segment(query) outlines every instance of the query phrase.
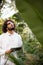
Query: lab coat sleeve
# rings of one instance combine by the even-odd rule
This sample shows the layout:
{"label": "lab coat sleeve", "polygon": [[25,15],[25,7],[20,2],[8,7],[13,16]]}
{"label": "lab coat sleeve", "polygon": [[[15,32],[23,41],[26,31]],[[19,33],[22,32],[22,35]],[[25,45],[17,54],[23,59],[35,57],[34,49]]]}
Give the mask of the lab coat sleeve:
{"label": "lab coat sleeve", "polygon": [[5,52],[5,51],[2,47],[2,39],[0,35],[0,56],[6,53]]}
{"label": "lab coat sleeve", "polygon": [[19,34],[18,41],[18,46],[21,47],[23,46],[23,44],[21,36]]}

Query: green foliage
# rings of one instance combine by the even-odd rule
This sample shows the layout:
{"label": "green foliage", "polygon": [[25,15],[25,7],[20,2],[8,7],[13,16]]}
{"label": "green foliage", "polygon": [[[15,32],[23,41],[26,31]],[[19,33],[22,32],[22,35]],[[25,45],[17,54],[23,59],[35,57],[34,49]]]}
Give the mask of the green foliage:
{"label": "green foliage", "polygon": [[2,32],[2,25],[0,25],[0,35]]}
{"label": "green foliage", "polygon": [[22,18],[20,13],[18,11],[18,13],[13,15],[12,18],[13,19],[15,19],[15,21],[20,22],[24,21],[23,20],[23,18]]}
{"label": "green foliage", "polygon": [[43,44],[43,0],[16,0],[16,3],[17,7],[19,10],[22,16],[29,26],[38,39],[41,44]]}
{"label": "green foliage", "polygon": [[22,60],[18,58],[14,57],[14,56],[15,55],[11,54],[6,55],[8,56],[10,61],[17,65],[24,65]]}

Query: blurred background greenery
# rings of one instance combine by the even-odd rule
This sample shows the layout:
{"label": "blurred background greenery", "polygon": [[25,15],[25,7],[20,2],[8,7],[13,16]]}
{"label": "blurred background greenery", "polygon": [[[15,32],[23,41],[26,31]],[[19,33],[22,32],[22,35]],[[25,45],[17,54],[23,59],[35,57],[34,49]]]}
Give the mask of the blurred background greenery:
{"label": "blurred background greenery", "polygon": [[42,45],[43,43],[43,0],[16,0],[16,3],[17,7],[19,10],[22,16],[29,26],[36,36],[38,38],[39,42],[41,42]]}

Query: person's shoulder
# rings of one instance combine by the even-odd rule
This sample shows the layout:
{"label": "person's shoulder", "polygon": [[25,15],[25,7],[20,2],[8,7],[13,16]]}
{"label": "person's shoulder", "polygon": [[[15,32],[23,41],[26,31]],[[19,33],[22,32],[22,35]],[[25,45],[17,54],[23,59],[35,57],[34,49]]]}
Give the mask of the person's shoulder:
{"label": "person's shoulder", "polygon": [[21,38],[21,35],[15,32],[15,35],[20,38]]}
{"label": "person's shoulder", "polygon": [[2,39],[3,35],[2,33],[0,36],[0,41]]}
{"label": "person's shoulder", "polygon": [[0,36],[1,39],[4,35],[5,36],[6,33],[2,33]]}

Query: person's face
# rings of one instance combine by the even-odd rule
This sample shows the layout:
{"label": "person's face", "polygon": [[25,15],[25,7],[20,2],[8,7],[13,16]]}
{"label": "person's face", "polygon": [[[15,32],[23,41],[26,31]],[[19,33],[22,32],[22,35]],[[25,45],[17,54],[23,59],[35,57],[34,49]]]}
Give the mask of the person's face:
{"label": "person's face", "polygon": [[10,30],[14,30],[14,23],[10,21],[8,21],[7,24],[7,30],[12,31]]}

